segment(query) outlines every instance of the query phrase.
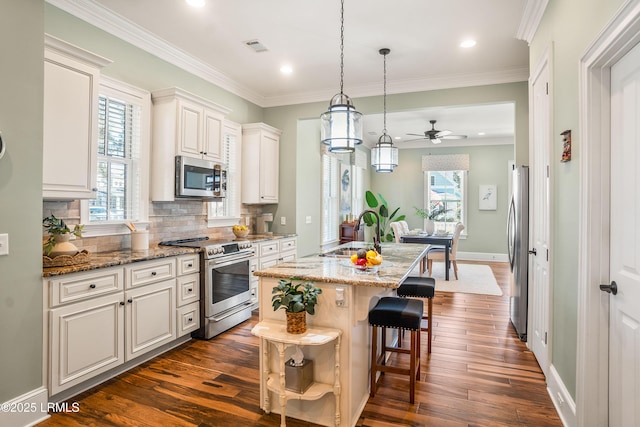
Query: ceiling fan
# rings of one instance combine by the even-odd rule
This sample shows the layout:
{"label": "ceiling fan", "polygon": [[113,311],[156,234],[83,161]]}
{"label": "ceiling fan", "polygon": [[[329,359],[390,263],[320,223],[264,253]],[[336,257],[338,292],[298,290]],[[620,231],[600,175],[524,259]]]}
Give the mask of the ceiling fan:
{"label": "ceiling fan", "polygon": [[442,139],[463,139],[468,137],[465,135],[454,135],[452,131],[448,130],[436,130],[435,127],[436,120],[429,120],[432,126],[431,130],[424,131],[424,135],[418,134],[406,134],[413,136],[419,136],[422,138],[411,139],[413,140],[407,140],[406,142],[424,139],[428,139],[430,141],[434,144],[438,144],[442,142]]}

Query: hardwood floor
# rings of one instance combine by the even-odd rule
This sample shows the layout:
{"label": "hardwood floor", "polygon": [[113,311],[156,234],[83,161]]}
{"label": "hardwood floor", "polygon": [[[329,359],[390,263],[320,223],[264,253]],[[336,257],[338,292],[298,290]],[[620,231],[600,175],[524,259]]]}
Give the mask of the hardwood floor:
{"label": "hardwood floor", "polygon": [[[358,423],[358,427],[415,426],[563,426],[547,393],[544,377],[533,355],[516,336],[509,322],[508,265],[504,263],[489,263],[503,292],[503,297],[495,296],[439,292],[434,301],[434,321],[432,354],[427,358],[425,339],[422,347],[423,361],[421,378],[416,387],[416,404],[408,404],[408,385],[406,377],[386,373],[379,381],[376,396],[369,400]],[[79,404],[79,412],[55,413],[40,426],[279,426],[279,414],[264,414],[259,404],[258,340],[249,332],[259,319],[255,313],[252,319],[209,341],[193,340],[70,400]],[[309,423],[287,418],[288,426],[309,426]]]}

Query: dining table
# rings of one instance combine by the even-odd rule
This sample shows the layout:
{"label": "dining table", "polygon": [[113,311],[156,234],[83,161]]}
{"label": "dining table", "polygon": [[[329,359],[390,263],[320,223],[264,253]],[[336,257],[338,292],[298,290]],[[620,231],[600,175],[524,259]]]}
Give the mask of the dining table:
{"label": "dining table", "polygon": [[401,243],[413,243],[437,246],[444,246],[445,256],[445,280],[449,281],[449,273],[450,261],[449,257],[451,248],[453,241],[453,234],[444,234],[446,235],[436,234],[419,233],[415,234],[405,234],[400,236]]}

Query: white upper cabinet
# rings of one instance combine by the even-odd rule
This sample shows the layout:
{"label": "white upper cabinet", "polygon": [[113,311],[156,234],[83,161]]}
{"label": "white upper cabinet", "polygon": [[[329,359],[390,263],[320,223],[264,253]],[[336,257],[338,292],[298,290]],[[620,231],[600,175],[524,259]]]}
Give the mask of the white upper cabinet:
{"label": "white upper cabinet", "polygon": [[263,123],[243,124],[242,157],[242,202],[248,204],[264,204],[277,203],[279,194],[279,146],[281,131]]}
{"label": "white upper cabinet", "polygon": [[96,197],[96,182],[98,127],[98,104],[100,69],[111,62],[106,59],[76,47],[46,34],[44,57],[44,99],[43,122],[43,199],[90,199]]}
{"label": "white upper cabinet", "polygon": [[151,197],[152,201],[174,201],[175,180],[174,176],[175,164],[175,156],[180,155],[223,163],[224,156],[223,147],[223,122],[225,117],[231,110],[178,88],[171,88],[152,93],[153,109],[153,128]]}

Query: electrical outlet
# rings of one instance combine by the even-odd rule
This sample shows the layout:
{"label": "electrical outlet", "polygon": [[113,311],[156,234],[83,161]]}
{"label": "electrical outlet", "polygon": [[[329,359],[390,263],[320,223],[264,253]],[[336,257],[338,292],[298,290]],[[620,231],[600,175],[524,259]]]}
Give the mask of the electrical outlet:
{"label": "electrical outlet", "polygon": [[0,234],[0,256],[9,254],[9,235],[7,234]]}
{"label": "electrical outlet", "polygon": [[280,219],[280,225],[286,225],[286,217],[282,216]]}
{"label": "electrical outlet", "polygon": [[312,217],[310,216],[306,216],[305,221],[306,224],[311,224],[312,222]]}

